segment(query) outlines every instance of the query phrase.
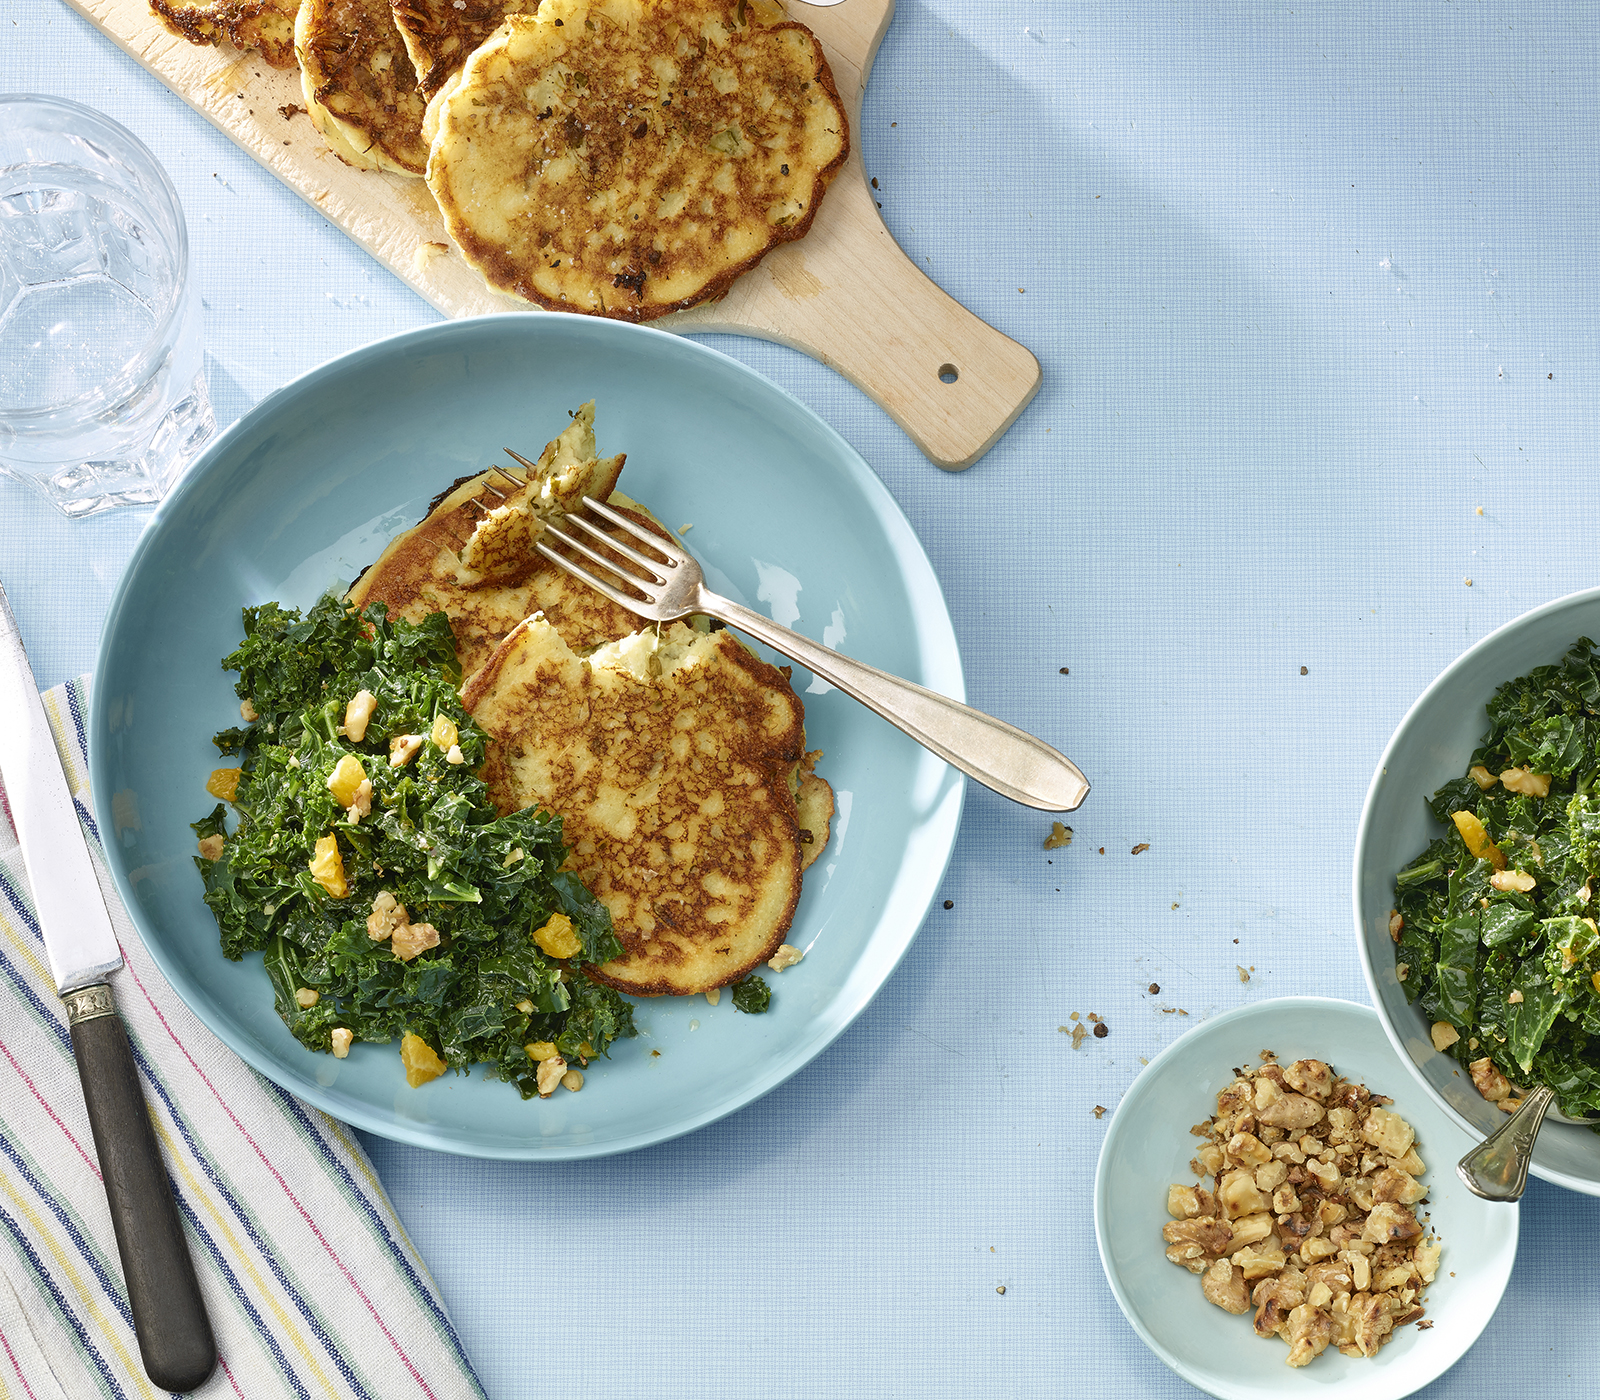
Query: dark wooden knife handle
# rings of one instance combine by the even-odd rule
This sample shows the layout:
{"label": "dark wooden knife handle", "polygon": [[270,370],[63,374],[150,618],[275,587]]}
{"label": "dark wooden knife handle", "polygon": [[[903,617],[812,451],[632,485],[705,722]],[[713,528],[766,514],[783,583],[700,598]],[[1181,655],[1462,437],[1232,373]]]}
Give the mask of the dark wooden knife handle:
{"label": "dark wooden knife handle", "polygon": [[70,1032],[111,1214],[141,1356],[149,1379],[161,1389],[183,1393],[195,1389],[212,1374],[217,1356],[215,1342],[180,1219],[143,1095],[125,1027],[112,1005],[109,987],[101,985],[66,994]]}

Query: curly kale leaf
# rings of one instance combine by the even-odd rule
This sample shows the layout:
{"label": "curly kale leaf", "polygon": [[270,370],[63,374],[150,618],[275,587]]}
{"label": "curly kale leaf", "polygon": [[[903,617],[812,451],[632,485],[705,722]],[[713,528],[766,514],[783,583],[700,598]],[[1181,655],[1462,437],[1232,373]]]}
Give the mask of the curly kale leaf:
{"label": "curly kale leaf", "polygon": [[764,979],[757,975],[750,975],[734,983],[732,987],[732,999],[734,1007],[739,1011],[751,1014],[760,1014],[766,1012],[769,1008],[771,997],[770,989]]}
{"label": "curly kale leaf", "polygon": [[[458,1070],[480,1062],[488,1073],[534,1093],[527,1042],[551,1039],[579,1060],[607,1053],[614,1039],[635,1035],[630,1004],[582,975],[579,962],[604,962],[622,953],[606,909],[567,871],[560,818],[546,812],[496,813],[479,776],[487,737],[461,706],[453,640],[443,613],[413,625],[375,605],[359,613],[330,596],[302,616],[273,604],[245,610],[245,639],[226,660],[257,719],[248,729],[220,733],[218,746],[243,756],[235,799],[236,829],[229,834],[221,805],[194,826],[198,836],[224,835],[221,858],[197,861],[228,957],[262,952],[280,1015],[298,1039],[313,1049],[329,1051],[336,1026],[359,1040],[383,1042],[414,1032]],[[385,927],[367,928],[375,897],[391,893],[412,926],[431,924],[439,941],[408,960],[399,957]],[[531,934],[557,912],[566,913],[581,936],[582,956],[569,965],[544,955]],[[348,811],[330,788],[330,777],[343,761],[356,761],[370,789],[370,812]],[[320,843],[331,838],[348,887],[337,894],[311,874]],[[359,742],[344,733],[345,706],[360,689],[376,697],[376,708]],[[391,741],[410,734],[426,738],[408,762],[390,763]]]}
{"label": "curly kale leaf", "polygon": [[[1395,959],[1407,965],[1405,991],[1429,1019],[1449,1020],[1462,1034],[1450,1052],[1464,1062],[1486,1055],[1517,1084],[1549,1083],[1563,1112],[1576,1117],[1600,1109],[1600,911],[1600,654],[1589,639],[1580,638],[1557,665],[1540,667],[1499,687],[1486,708],[1489,724],[1469,763],[1486,771],[1453,779],[1434,792],[1428,805],[1446,831],[1395,877],[1395,907],[1403,919]],[[1450,817],[1462,810],[1477,815],[1497,847],[1489,860],[1474,859]],[[1512,768],[1548,776],[1548,793],[1510,791],[1494,777]]]}

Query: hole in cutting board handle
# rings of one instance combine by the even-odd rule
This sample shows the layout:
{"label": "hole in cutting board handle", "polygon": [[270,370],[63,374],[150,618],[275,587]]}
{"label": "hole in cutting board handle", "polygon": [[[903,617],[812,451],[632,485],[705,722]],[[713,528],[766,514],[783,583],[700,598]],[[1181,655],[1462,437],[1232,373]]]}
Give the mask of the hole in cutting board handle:
{"label": "hole in cutting board handle", "polygon": [[956,366],[948,362],[939,367],[938,377],[941,382],[947,384],[954,384],[959,379],[959,372]]}

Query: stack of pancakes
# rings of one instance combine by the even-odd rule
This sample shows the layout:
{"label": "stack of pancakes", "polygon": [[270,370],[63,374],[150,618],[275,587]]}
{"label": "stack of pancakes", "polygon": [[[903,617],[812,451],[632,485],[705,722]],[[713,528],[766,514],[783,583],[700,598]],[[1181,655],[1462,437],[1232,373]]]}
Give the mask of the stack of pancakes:
{"label": "stack of pancakes", "polygon": [[809,28],[788,20],[776,0],[149,0],[170,29],[197,43],[228,41],[258,48],[270,64],[298,63],[310,118],[332,150],[352,166],[426,179],[458,250],[492,287],[529,304],[641,322],[718,297],[771,249],[804,235],[849,149],[846,116],[826,59]]}
{"label": "stack of pancakes", "polygon": [[588,971],[596,980],[635,995],[688,994],[729,985],[775,956],[792,921],[804,871],[825,846],[833,808],[832,788],[811,770],[819,754],[805,750],[804,710],[785,669],[764,663],[727,630],[712,630],[706,620],[640,629],[640,619],[575,579],[531,548],[546,521],[578,507],[583,494],[601,498],[665,538],[668,532],[647,510],[615,489],[624,458],[595,456],[591,403],[528,471],[497,469],[458,481],[434,503],[424,521],[392,543],[349,592],[359,606],[378,600],[412,621],[439,609],[451,617],[466,678],[462,699],[490,737],[485,773],[493,803],[504,812],[538,805],[562,816],[570,866],[609,909],[625,956]]}

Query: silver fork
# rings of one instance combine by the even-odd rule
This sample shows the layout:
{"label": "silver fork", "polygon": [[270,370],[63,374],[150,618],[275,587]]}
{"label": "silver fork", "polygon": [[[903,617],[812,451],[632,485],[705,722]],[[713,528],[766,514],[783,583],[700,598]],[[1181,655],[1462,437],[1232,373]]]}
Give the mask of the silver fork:
{"label": "silver fork", "polygon": [[[616,587],[541,542],[535,545],[543,556],[618,604],[653,622],[670,622],[700,613],[721,620],[800,663],[820,678],[855,698],[950,764],[1002,795],[1036,809],[1063,813],[1079,807],[1090,787],[1077,766],[1036,737],[972,708],[825,647],[705,587],[700,566],[687,552],[592,498],[584,497],[584,506],[665,559],[650,558],[580,516],[568,514],[562,523],[588,534],[606,553],[546,522],[544,533],[633,587],[642,598]],[[609,554],[622,556],[644,575],[628,572]]]}

